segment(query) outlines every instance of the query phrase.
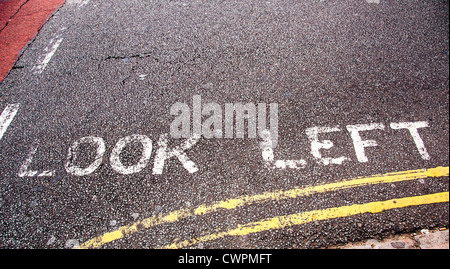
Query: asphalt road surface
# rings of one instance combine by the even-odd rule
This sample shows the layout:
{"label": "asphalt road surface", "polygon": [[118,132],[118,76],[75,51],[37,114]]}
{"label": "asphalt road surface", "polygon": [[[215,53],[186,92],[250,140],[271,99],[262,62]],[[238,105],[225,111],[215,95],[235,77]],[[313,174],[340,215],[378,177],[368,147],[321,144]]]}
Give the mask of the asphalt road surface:
{"label": "asphalt road surface", "polygon": [[220,1],[72,0],[66,2],[44,25],[0,86],[0,248],[319,248],[426,228],[449,227],[449,170],[449,34],[448,1],[384,0]]}

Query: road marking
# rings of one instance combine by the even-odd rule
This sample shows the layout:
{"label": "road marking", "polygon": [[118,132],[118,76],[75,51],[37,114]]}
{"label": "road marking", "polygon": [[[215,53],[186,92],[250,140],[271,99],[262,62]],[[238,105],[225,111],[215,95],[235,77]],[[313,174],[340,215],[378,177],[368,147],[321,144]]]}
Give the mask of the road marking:
{"label": "road marking", "polygon": [[44,70],[51,59],[62,42],[63,38],[58,35],[57,36],[51,39],[48,46],[43,51],[47,52],[44,57],[42,61],[37,65],[33,66],[32,71],[34,71],[34,74],[41,74]]}
{"label": "road marking", "polygon": [[[144,135],[134,134],[120,139],[112,150],[109,160],[113,170],[121,174],[131,174],[140,172],[147,166],[152,154],[153,141]],[[101,137],[90,137],[94,140],[78,141],[74,142],[69,150],[65,167],[66,171],[70,174],[78,176],[84,176],[92,173],[101,165],[105,151],[105,143]],[[189,173],[195,173],[200,169],[195,162],[187,155],[187,151],[198,143],[201,135],[195,133],[177,146],[169,148],[169,134],[165,133],[160,135],[157,145],[157,149],[155,153],[154,163],[152,171],[153,175],[161,175],[164,171],[164,167],[167,159],[176,158]],[[303,159],[275,159],[275,155],[274,151],[276,140],[272,134],[272,130],[276,130],[277,123],[271,124],[274,129],[265,129],[265,126],[258,130],[259,136],[263,139],[260,143],[261,154],[264,167],[270,169],[303,169],[307,167],[307,162]],[[320,151],[329,149],[334,146],[332,141],[319,139],[319,134],[324,134],[334,132],[340,132],[341,129],[337,126],[333,127],[319,127],[306,128],[305,132],[309,140],[312,154],[318,164],[325,165],[340,165],[346,160],[350,161],[350,158],[343,156],[337,158],[323,157]],[[357,157],[359,162],[367,162],[368,160],[364,151],[365,147],[372,147],[377,146],[376,140],[363,140],[358,132],[376,129],[384,129],[384,125],[380,123],[373,123],[371,124],[347,125],[346,127],[350,132]],[[429,127],[428,121],[418,121],[416,122],[409,122],[391,123],[390,125],[394,130],[407,128],[422,159],[426,160],[431,159],[417,130],[420,128]],[[74,163],[77,157],[78,143],[89,143],[96,147],[98,151],[95,160],[90,166],[83,168]],[[143,149],[141,159],[135,164],[126,167],[121,161],[119,157],[120,153],[128,143],[142,143]],[[18,173],[23,176],[36,175],[33,173],[21,173],[27,170],[23,170]],[[5,109],[5,124],[9,112]],[[80,151],[86,154],[92,154],[92,152]],[[25,162],[23,168],[26,168],[29,163]],[[275,122],[277,117],[271,117]]]}
{"label": "road marking", "polygon": [[383,124],[379,123],[374,123],[370,124],[366,124],[348,125],[346,127],[348,131],[349,131],[352,138],[356,155],[359,162],[368,162],[368,159],[365,154],[364,148],[367,147],[374,147],[378,145],[376,141],[374,140],[362,140],[362,139],[359,133],[361,131],[368,131],[377,129],[382,130],[385,128]]}
{"label": "road marking", "polygon": [[1,114],[0,117],[0,141],[18,111],[20,104],[8,104]]}
{"label": "road marking", "polygon": [[165,162],[165,160],[175,157],[179,160],[185,169],[190,173],[195,173],[198,169],[197,165],[192,161],[188,157],[185,152],[187,150],[194,146],[199,140],[201,136],[195,135],[185,140],[185,142],[178,146],[170,150],[168,148],[168,134],[164,134],[159,137],[158,144],[159,148],[156,152],[156,155],[154,161],[154,166],[152,171],[154,175],[158,174],[162,174]]}
{"label": "road marking", "polygon": [[334,145],[332,141],[328,140],[323,140],[323,142],[319,142],[319,133],[339,132],[341,130],[337,127],[312,127],[305,130],[311,144],[311,154],[316,158],[317,162],[325,165],[334,164],[342,164],[342,162],[349,159],[344,156],[337,158],[323,158],[320,152],[320,149],[330,149]]}
{"label": "road marking", "polygon": [[89,0],[67,0],[66,3],[70,5],[70,4],[77,5],[78,8],[82,7],[86,5],[91,1]]}
{"label": "road marking", "polygon": [[427,151],[421,138],[417,130],[418,128],[422,128],[429,127],[429,126],[428,122],[424,121],[421,121],[417,122],[406,122],[394,123],[390,123],[390,127],[393,129],[408,129],[413,140],[416,146],[419,153],[424,160],[429,160],[430,156]]}
{"label": "road marking", "polygon": [[[87,136],[79,139],[72,144],[68,151],[67,160],[65,164],[65,168],[67,172],[73,175],[80,176],[91,174],[93,172],[101,165],[105,151],[105,144],[104,140],[100,137]],[[73,164],[77,159],[79,146],[84,143],[94,145],[96,148],[96,156],[93,162],[89,166],[82,168]]]}
{"label": "road marking", "polygon": [[168,213],[150,217],[131,224],[123,226],[114,231],[98,236],[83,243],[78,247],[83,248],[95,248],[145,229],[162,224],[175,222],[188,217],[212,213],[224,209],[233,209],[242,206],[274,200],[278,200],[301,197],[319,193],[336,191],[344,189],[384,183],[390,183],[432,177],[441,177],[449,175],[449,166],[441,167],[403,171],[357,178],[346,180],[315,186],[299,187],[288,190],[278,190],[255,195],[246,195],[215,202],[208,204],[203,204],[193,209],[188,208],[176,210]]}
{"label": "road marking", "polygon": [[185,247],[203,242],[210,241],[222,238],[226,236],[240,236],[269,230],[280,229],[296,225],[299,225],[311,222],[330,219],[341,218],[366,213],[379,213],[387,210],[412,206],[438,203],[449,202],[449,192],[442,192],[427,195],[399,198],[383,201],[379,201],[362,204],[354,204],[349,206],[345,206],[329,208],[275,217],[264,220],[241,225],[236,228],[223,232],[219,232],[170,244],[161,248],[173,249]]}
{"label": "road marking", "polygon": [[90,1],[91,0],[82,0],[79,6],[80,7],[87,5]]}
{"label": "road marking", "polygon": [[281,169],[287,169],[285,168],[298,169],[305,168],[307,164],[305,160],[301,159],[297,160],[274,160],[274,154],[273,150],[274,146],[274,141],[272,138],[272,133],[268,130],[263,130],[260,134],[263,139],[264,140],[260,143],[260,147],[262,151],[262,157],[264,161],[267,168],[276,169],[274,168]]}
{"label": "road marking", "polygon": [[[123,138],[118,141],[116,145],[113,149],[110,158],[111,167],[117,172],[121,174],[130,174],[140,172],[144,168],[145,168],[151,156],[152,150],[152,141],[147,136],[143,135],[134,134]],[[143,148],[141,157],[137,164],[132,165],[127,167],[123,165],[120,159],[120,154],[126,145],[134,142],[138,142],[142,144]]]}
{"label": "road marking", "polygon": [[37,142],[32,143],[32,148],[27,157],[19,169],[18,176],[21,177],[35,177],[33,176],[42,177],[50,177],[54,176],[55,172],[54,170],[46,170],[41,172],[34,170],[29,171],[29,168],[32,162],[34,156],[39,146]]}

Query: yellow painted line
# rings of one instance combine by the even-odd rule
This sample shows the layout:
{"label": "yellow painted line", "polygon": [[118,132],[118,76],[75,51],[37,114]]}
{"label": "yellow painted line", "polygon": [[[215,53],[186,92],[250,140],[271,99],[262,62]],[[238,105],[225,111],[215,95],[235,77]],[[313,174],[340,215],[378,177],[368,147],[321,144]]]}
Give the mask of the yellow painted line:
{"label": "yellow painted line", "polygon": [[223,232],[219,232],[170,244],[161,248],[172,249],[181,248],[196,244],[203,242],[219,239],[228,236],[239,236],[251,234],[269,230],[280,229],[291,226],[304,224],[309,222],[346,217],[359,214],[368,213],[378,213],[391,209],[428,204],[449,202],[449,192],[443,192],[426,195],[402,198],[353,205],[316,210],[288,215],[274,217],[264,220],[241,225],[236,228]]}
{"label": "yellow painted line", "polygon": [[288,190],[280,190],[254,195],[246,195],[220,201],[209,204],[204,204],[192,209],[182,209],[173,211],[166,214],[161,214],[157,216],[153,216],[131,224],[123,226],[114,231],[106,233],[91,239],[81,244],[78,248],[95,248],[134,233],[157,225],[175,222],[188,217],[211,213],[223,209],[233,209],[241,206],[270,201],[301,197],[319,193],[335,191],[350,188],[383,183],[388,183],[433,177],[441,177],[449,175],[449,166],[445,167],[438,167],[427,169],[422,169],[403,171],[365,177],[360,177],[316,186],[298,187]]}

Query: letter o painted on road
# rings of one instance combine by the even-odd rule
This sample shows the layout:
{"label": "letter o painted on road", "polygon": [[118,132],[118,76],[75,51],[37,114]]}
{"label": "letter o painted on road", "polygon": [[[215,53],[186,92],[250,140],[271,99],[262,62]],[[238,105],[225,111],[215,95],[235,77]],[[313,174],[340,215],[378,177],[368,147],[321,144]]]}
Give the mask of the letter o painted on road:
{"label": "letter o painted on road", "polygon": [[[100,166],[102,162],[105,149],[105,145],[104,141],[101,137],[97,137],[87,136],[89,137],[84,137],[74,142],[71,146],[68,151],[67,161],[65,165],[65,168],[68,173],[78,176],[82,176],[90,174],[96,170]],[[77,158],[77,152],[81,143],[87,143],[96,146],[96,154],[95,159],[87,168],[82,168],[74,164]]]}
{"label": "letter o painted on road", "polygon": [[[110,160],[111,167],[117,172],[121,174],[129,174],[136,173],[142,170],[147,164],[150,158],[152,150],[152,141],[147,136],[143,135],[134,134],[123,138],[119,140],[113,149],[111,153]],[[138,142],[142,144],[143,148],[142,155],[139,161],[135,164],[127,167],[121,161],[119,156],[122,151],[127,144],[133,142]]]}

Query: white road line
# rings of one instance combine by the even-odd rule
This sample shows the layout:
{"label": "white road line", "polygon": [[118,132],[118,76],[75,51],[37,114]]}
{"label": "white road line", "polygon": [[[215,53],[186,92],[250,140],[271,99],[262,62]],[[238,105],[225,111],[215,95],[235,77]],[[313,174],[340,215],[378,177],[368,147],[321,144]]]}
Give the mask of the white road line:
{"label": "white road line", "polygon": [[72,5],[76,5],[79,9],[79,7],[82,7],[86,5],[91,1],[89,0],[68,0],[65,2],[69,5],[74,4]]}
{"label": "white road line", "polygon": [[58,36],[56,37],[51,39],[48,46],[43,50],[46,52],[44,59],[38,64],[34,66],[33,65],[32,71],[34,71],[34,74],[41,74],[44,70],[51,59],[60,45],[63,40],[63,38]]}
{"label": "white road line", "polygon": [[9,126],[18,111],[19,107],[20,104],[8,104],[0,116],[0,140],[2,139],[3,135]]}
{"label": "white road line", "polygon": [[86,5],[91,1],[89,0],[84,0],[80,3],[79,7],[81,7]]}

